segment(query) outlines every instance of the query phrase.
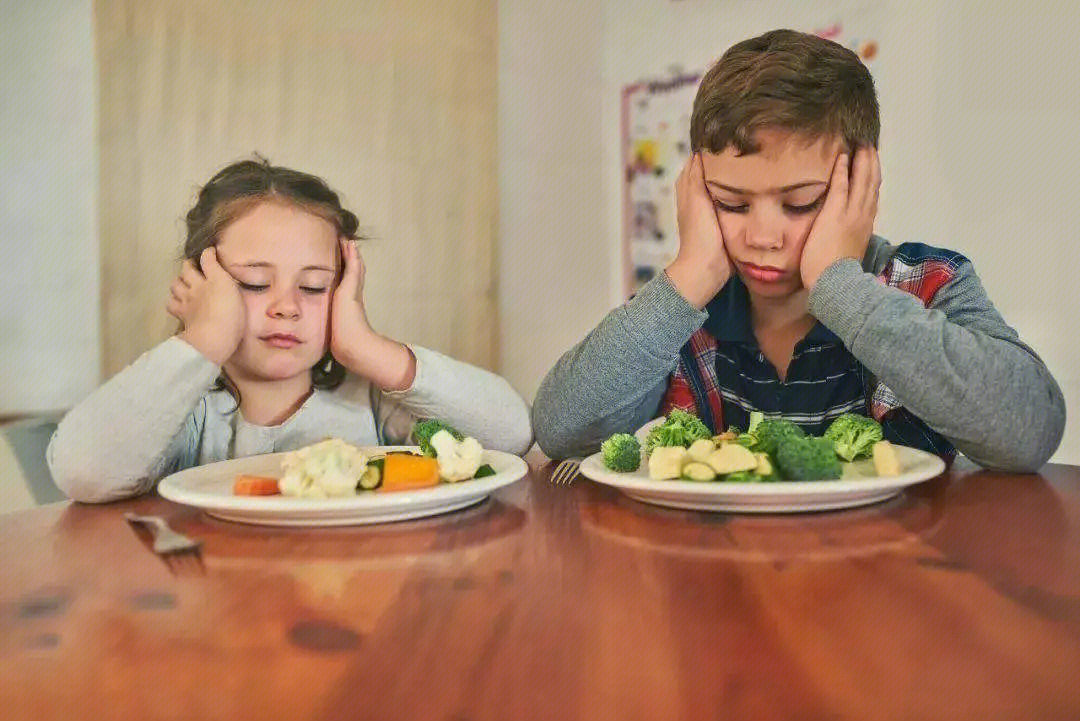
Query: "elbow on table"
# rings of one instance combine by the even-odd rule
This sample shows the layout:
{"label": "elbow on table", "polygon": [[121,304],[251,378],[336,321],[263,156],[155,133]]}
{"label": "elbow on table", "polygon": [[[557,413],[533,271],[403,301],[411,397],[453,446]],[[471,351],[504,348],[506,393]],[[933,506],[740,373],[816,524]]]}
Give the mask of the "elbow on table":
{"label": "elbow on table", "polygon": [[95,504],[104,503],[131,497],[139,494],[141,489],[138,483],[127,486],[110,482],[108,469],[98,468],[92,459],[83,458],[80,454],[57,443],[55,437],[48,447],[46,455],[47,464],[55,485],[71,500],[82,503]]}
{"label": "elbow on table", "polygon": [[1045,465],[1057,450],[1064,434],[1065,418],[1064,400],[1060,397],[1049,408],[1028,421],[1029,426],[1016,434],[1011,434],[1002,440],[998,449],[986,454],[965,454],[980,465],[989,469],[1014,473],[1036,473]]}

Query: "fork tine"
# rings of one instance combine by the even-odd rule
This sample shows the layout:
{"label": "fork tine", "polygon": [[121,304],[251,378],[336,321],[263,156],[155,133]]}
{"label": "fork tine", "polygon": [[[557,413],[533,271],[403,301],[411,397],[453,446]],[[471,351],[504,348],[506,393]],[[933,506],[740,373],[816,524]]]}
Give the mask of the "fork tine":
{"label": "fork tine", "polygon": [[579,462],[575,459],[564,459],[556,468],[552,476],[551,481],[552,485],[570,485],[573,481],[578,473],[579,469]]}

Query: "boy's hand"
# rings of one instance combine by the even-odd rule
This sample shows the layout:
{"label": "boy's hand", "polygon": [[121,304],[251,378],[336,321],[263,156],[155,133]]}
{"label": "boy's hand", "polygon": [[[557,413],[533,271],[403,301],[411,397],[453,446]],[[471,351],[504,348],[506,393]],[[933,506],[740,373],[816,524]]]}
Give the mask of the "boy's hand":
{"label": "boy's hand", "polygon": [[342,277],[333,294],[330,321],[330,348],[332,355],[352,373],[367,378],[383,390],[399,390],[409,388],[415,376],[416,362],[411,350],[402,344],[375,333],[369,324],[363,304],[362,291],[366,269],[354,242],[341,238],[339,242],[344,266]]}
{"label": "boy's hand", "polygon": [[841,152],[835,162],[825,202],[810,231],[800,261],[800,271],[804,288],[812,289],[823,271],[838,259],[850,257],[861,262],[865,254],[876,216],[881,179],[878,151],[872,147],[861,147],[856,152],[849,182],[847,152]]}
{"label": "boy's hand", "polygon": [[184,261],[180,273],[170,286],[170,297],[166,306],[168,312],[182,322],[183,328],[179,336],[217,365],[222,365],[234,354],[242,339],[246,324],[246,309],[235,279],[221,266],[215,248],[211,247],[204,250],[199,259],[201,270],[189,259]]}
{"label": "boy's hand", "polygon": [[684,166],[676,183],[679,239],[679,249],[676,259],[665,269],[672,284],[692,305],[700,310],[724,287],[731,275],[731,263],[725,247],[713,200],[706,190],[700,154],[694,153]]}

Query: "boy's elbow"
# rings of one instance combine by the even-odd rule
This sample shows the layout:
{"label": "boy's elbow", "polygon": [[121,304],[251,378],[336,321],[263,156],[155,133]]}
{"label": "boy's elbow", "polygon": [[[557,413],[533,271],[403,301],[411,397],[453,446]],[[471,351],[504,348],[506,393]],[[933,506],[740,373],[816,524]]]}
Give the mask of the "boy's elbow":
{"label": "boy's elbow", "polygon": [[1034,412],[1024,421],[1025,426],[1017,432],[1007,434],[1002,440],[999,448],[981,458],[974,454],[969,456],[972,460],[989,469],[1012,473],[1036,473],[1046,464],[1057,450],[1063,437],[1065,424],[1065,409],[1064,400],[1059,391],[1051,394],[1050,403],[1045,407]]}

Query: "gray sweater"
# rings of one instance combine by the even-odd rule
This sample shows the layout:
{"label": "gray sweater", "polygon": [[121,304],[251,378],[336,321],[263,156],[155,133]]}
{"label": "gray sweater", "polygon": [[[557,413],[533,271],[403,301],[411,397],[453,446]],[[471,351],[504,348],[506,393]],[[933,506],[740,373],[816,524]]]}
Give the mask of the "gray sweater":
{"label": "gray sweater", "polygon": [[105,502],[148,492],[160,478],[177,470],[228,459],[296,449],[333,436],[358,445],[397,444],[405,442],[416,418],[439,418],[478,440],[484,447],[522,455],[532,443],[528,406],[505,380],[494,374],[418,346],[410,346],[417,360],[416,378],[408,390],[383,393],[365,380],[350,375],[334,391],[316,390],[292,416],[278,426],[259,426],[245,422],[232,397],[224,390],[212,390],[221,369],[184,341],[174,336],[152,349],[91,394],[62,419],[47,449],[47,461],[57,486],[76,501]]}
{"label": "gray sweater", "polygon": [[[963,262],[952,280],[941,288],[927,308],[917,297],[877,280],[896,248],[875,235],[862,262],[842,259],[825,270],[809,297],[809,312],[842,341],[854,357],[899,397],[901,404],[980,465],[1012,471],[1035,471],[1044,464],[1060,444],[1065,422],[1064,400],[1059,387],[1039,357],[1023,343],[992,306],[970,262]],[[532,408],[533,428],[540,447],[550,458],[581,456],[594,452],[604,438],[615,432],[632,432],[655,416],[682,347],[709,316],[686,302],[662,272],[626,303],[610,312],[583,340],[562,356],[543,380]]]}

